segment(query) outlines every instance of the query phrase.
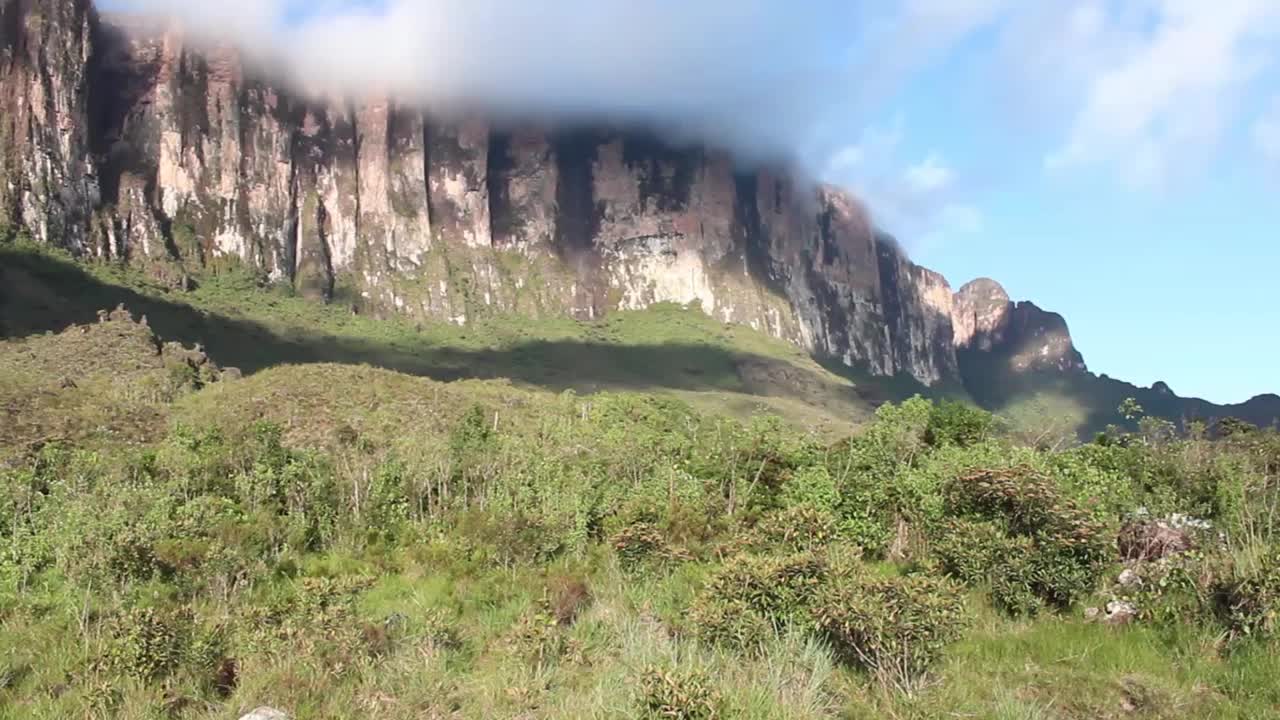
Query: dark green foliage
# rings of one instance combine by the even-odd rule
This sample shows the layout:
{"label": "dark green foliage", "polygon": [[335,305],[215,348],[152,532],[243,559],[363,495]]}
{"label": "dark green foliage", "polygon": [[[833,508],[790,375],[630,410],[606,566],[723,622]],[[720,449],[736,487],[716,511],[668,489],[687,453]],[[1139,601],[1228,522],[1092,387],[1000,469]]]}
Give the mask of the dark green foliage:
{"label": "dark green foliage", "polygon": [[1000,562],[1009,556],[1009,539],[997,522],[952,518],[943,522],[932,542],[932,549],[943,571],[950,576],[970,585],[980,584],[989,580]]}
{"label": "dark green foliage", "polygon": [[1270,639],[1280,633],[1280,551],[1273,549],[1258,563],[1258,567],[1239,579],[1224,584],[1220,592],[1221,603],[1225,622],[1230,633],[1237,638]]}
{"label": "dark green foliage", "polygon": [[722,701],[714,680],[704,673],[696,671],[670,670],[652,667],[645,670],[640,679],[642,706],[645,716],[657,720],[714,720],[723,716],[721,711]]}
{"label": "dark green foliage", "polygon": [[837,520],[830,512],[807,505],[798,505],[766,515],[754,530],[750,542],[753,547],[780,551],[786,553],[804,552],[824,548],[836,542],[839,536]]}
{"label": "dark green foliage", "polygon": [[[950,483],[946,490],[948,512],[954,516],[978,518],[987,522],[977,538],[944,537],[943,548],[953,553],[959,572],[968,574],[978,562],[989,558],[993,588],[998,604],[1016,614],[1033,611],[1032,595],[1054,607],[1065,608],[1094,590],[1111,555],[1114,542],[1106,527],[1068,498],[1048,478],[1026,467],[1007,470],[986,470],[963,476]],[[973,529],[962,525],[951,529],[962,532]],[[961,578],[971,582],[975,579],[961,574]]]}
{"label": "dark green foliage", "polygon": [[1258,432],[1258,427],[1253,424],[1235,417],[1226,417],[1218,421],[1215,427],[1217,434],[1223,438],[1228,438],[1248,435]]}
{"label": "dark green foliage", "polygon": [[1001,552],[989,570],[990,590],[993,605],[1014,617],[1034,616],[1045,606],[1047,590],[1053,588],[1054,578],[1044,576],[1038,560],[1039,554],[1035,545],[1029,538],[1006,538],[1001,545]]}
{"label": "dark green foliage", "polygon": [[984,410],[962,402],[950,400],[942,400],[933,406],[930,412],[924,436],[927,443],[933,446],[954,445],[961,447],[967,447],[979,444],[989,439],[994,435],[996,428],[995,417]]}
{"label": "dark green foliage", "polygon": [[967,621],[963,597],[959,589],[945,580],[919,575],[894,578],[848,578],[825,588],[818,598],[814,614],[819,629],[828,637],[836,651],[847,660],[871,673],[885,684],[909,692],[918,687],[928,672],[941,658],[946,646],[958,638]]}
{"label": "dark green foliage", "polygon": [[1129,592],[1128,597],[1138,607],[1142,621],[1167,630],[1179,631],[1190,625],[1212,626],[1218,622],[1222,577],[1227,568],[1220,558],[1210,557],[1199,551],[1190,551],[1161,561],[1139,564],[1136,571],[1141,580],[1140,585]]}
{"label": "dark green foliage", "polygon": [[623,567],[630,570],[636,570],[648,566],[661,565],[673,559],[675,556],[664,535],[657,527],[650,523],[640,522],[625,527],[611,538],[611,544]]}
{"label": "dark green foliage", "polygon": [[707,641],[746,650],[760,647],[762,643],[789,627],[809,628],[811,621],[810,611],[821,588],[846,571],[842,567],[833,568],[827,558],[810,553],[787,556],[766,556],[744,555],[733,558],[711,580],[694,602],[689,614],[689,626],[695,634]]}
{"label": "dark green foliage", "polygon": [[174,670],[183,660],[190,644],[191,618],[189,614],[164,612],[151,608],[133,608],[123,615],[112,618],[105,627],[104,636],[107,644],[103,657],[105,665],[115,671],[145,680],[159,678]]}

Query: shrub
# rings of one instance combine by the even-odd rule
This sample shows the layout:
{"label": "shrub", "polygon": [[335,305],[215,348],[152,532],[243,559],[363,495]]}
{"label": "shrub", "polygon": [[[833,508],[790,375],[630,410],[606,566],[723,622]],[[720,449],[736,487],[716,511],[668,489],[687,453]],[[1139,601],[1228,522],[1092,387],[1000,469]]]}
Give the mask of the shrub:
{"label": "shrub", "polygon": [[339,577],[303,577],[292,585],[292,592],[260,606],[249,608],[242,619],[241,628],[245,634],[241,643],[254,650],[269,649],[281,643],[299,648],[302,653],[315,654],[322,662],[333,662],[342,667],[353,656],[366,654],[370,649],[370,640],[375,640],[357,616],[355,605],[358,595],[372,585],[372,578],[359,576]]}
{"label": "shrub", "polygon": [[776,549],[788,552],[802,552],[820,549],[836,541],[838,537],[837,521],[832,514],[809,505],[797,505],[765,516],[753,531],[750,543],[753,547]]}
{"label": "shrub", "polygon": [[967,447],[984,442],[993,435],[996,425],[995,417],[982,409],[958,401],[944,400],[931,407],[925,431],[925,441],[930,445],[936,447],[947,445]]}
{"label": "shrub", "polygon": [[722,700],[713,680],[701,671],[673,671],[650,667],[643,672],[640,683],[643,710],[647,717],[665,720],[714,720],[721,717]]}
{"label": "shrub", "polygon": [[696,635],[707,641],[741,649],[754,649],[787,626],[808,626],[811,622],[810,609],[821,587],[843,571],[831,567],[826,558],[810,553],[783,557],[742,555],[728,561],[723,569],[714,576],[695,600],[689,614],[690,625]]}
{"label": "shrub", "polygon": [[[1034,610],[1027,596],[1029,592],[1049,604],[1062,608],[1069,606],[1095,588],[1104,570],[1113,544],[1104,525],[1061,493],[1050,479],[1027,468],[1015,468],[1007,470],[984,470],[958,478],[946,488],[948,510],[953,515],[995,523],[1014,543],[1005,545],[992,558],[994,599],[997,605],[1017,614]],[[983,542],[975,539],[971,548],[961,548],[974,553],[964,561],[971,565],[982,560]],[[965,542],[956,540],[948,550]]]}
{"label": "shrub", "polygon": [[840,657],[870,673],[887,686],[910,692],[920,687],[928,671],[941,657],[947,645],[957,639],[966,622],[963,598],[960,589],[948,581],[921,575],[897,578],[849,578],[833,584],[819,596],[814,614],[818,626]]}
{"label": "shrub", "polygon": [[132,608],[126,614],[114,617],[107,623],[104,634],[107,644],[103,658],[106,666],[115,671],[146,680],[153,680],[164,676],[176,668],[183,659],[188,644],[191,619],[189,614],[166,613],[152,608]]}
{"label": "shrub", "polygon": [[942,523],[931,544],[932,550],[944,572],[951,577],[970,585],[977,585],[989,580],[998,561],[1006,556],[1008,539],[999,525],[993,522],[962,519],[948,519]]}
{"label": "shrub", "polygon": [[786,481],[781,490],[781,499],[786,506],[807,506],[821,511],[835,512],[840,502],[840,491],[829,470],[822,466],[812,466],[799,469]]}
{"label": "shrub", "polygon": [[1223,586],[1220,591],[1222,610],[1228,630],[1235,639],[1256,638],[1265,639],[1275,637],[1280,629],[1280,550],[1273,549],[1260,563],[1256,570]]}
{"label": "shrub", "polygon": [[662,565],[679,558],[680,554],[670,546],[662,532],[653,524],[645,522],[638,522],[623,528],[612,537],[610,543],[614,549],[624,569],[632,571],[655,565]]}
{"label": "shrub", "polygon": [[1140,619],[1160,627],[1176,628],[1192,623],[1215,622],[1214,601],[1223,567],[1217,559],[1208,557],[1199,551],[1194,550],[1153,562],[1147,562],[1134,566],[1141,582],[1130,590],[1125,594],[1139,610]]}
{"label": "shrub", "polygon": [[419,635],[423,641],[437,648],[445,650],[455,650],[462,646],[462,640],[454,623],[441,610],[425,610],[419,621]]}
{"label": "shrub", "polygon": [[1038,614],[1045,604],[1034,560],[1035,546],[1025,538],[1005,542],[1003,557],[993,561],[990,577],[990,589],[992,602],[995,607],[1014,617],[1029,617]]}

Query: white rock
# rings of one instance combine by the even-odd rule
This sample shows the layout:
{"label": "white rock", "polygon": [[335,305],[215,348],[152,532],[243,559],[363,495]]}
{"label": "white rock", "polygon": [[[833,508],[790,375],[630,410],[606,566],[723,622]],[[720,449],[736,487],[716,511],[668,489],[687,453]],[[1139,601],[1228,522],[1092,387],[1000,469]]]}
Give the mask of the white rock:
{"label": "white rock", "polygon": [[1109,624],[1125,624],[1135,619],[1138,613],[1136,606],[1129,602],[1117,600],[1108,603],[1106,607],[1106,622]]}
{"label": "white rock", "polygon": [[239,720],[289,720],[289,716],[285,713],[279,710],[269,707],[264,706],[256,709],[247,714],[242,716]]}
{"label": "white rock", "polygon": [[1119,585],[1126,588],[1139,587],[1143,584],[1143,580],[1139,574],[1131,568],[1125,568],[1120,574],[1117,581]]}

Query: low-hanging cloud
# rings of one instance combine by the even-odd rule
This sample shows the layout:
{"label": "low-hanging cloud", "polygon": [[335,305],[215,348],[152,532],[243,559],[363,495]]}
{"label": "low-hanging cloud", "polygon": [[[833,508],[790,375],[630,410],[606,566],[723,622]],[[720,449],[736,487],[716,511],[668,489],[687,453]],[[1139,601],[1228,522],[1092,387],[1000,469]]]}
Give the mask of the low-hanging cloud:
{"label": "low-hanging cloud", "polygon": [[304,91],[355,97],[383,95],[437,109],[474,108],[521,117],[629,121],[734,145],[736,149],[767,154],[799,152],[850,88],[849,38],[876,13],[849,0],[812,0],[802,4],[760,0],[550,0],[544,3],[507,0],[412,0],[301,2],[285,0],[118,0],[107,7],[171,16],[197,39],[232,43]]}
{"label": "low-hanging cloud", "polygon": [[[514,120],[638,124],[687,140],[728,147],[744,160],[790,161],[826,180],[852,187],[866,198],[873,213],[906,240],[938,231],[960,235],[980,227],[972,193],[1012,167],[951,164],[956,148],[934,148],[917,136],[877,149],[873,128],[884,127],[886,107],[912,79],[956,57],[969,58],[975,92],[966,113],[988,112],[987,122],[1000,125],[1025,116],[1032,126],[1014,129],[1050,176],[1097,167],[1138,186],[1160,186],[1165,176],[1187,175],[1241,119],[1241,99],[1272,66],[1280,31],[1280,1],[1266,0],[1048,0],[1032,3],[1007,0],[287,0],[97,0],[103,8],[170,16],[198,40],[236,45],[262,66],[307,93],[393,98],[438,112],[477,110]],[[914,108],[912,126],[926,113],[935,125],[946,124],[951,107]],[[1254,134],[1262,148],[1270,147],[1272,115],[1257,119]]]}
{"label": "low-hanging cloud", "polygon": [[872,0],[696,0],[549,0],[542,2],[508,0],[102,0],[107,9],[171,16],[197,39],[231,43],[303,90],[356,97],[382,95],[440,110],[476,108],[522,118],[620,121],[648,125],[679,137],[725,145],[750,158],[793,160],[812,168],[825,164],[860,120],[857,116],[875,93],[886,92],[924,56],[949,44],[1008,0],[909,0],[895,5]]}

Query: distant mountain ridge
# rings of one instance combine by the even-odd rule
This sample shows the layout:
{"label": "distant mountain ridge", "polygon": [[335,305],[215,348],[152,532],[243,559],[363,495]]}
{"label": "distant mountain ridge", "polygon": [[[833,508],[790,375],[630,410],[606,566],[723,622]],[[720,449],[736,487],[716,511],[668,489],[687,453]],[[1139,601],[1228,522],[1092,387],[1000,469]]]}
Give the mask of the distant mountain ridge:
{"label": "distant mountain ridge", "polygon": [[1049,386],[1091,399],[1089,428],[1114,415],[1101,404],[1126,393],[1170,418],[1234,416],[1267,425],[1280,415],[1280,398],[1264,395],[1240,406],[1220,407],[1090,375],[1062,317],[1010,299],[997,282],[982,278],[954,292],[943,276],[909,261],[891,238],[875,230],[858,200],[837,189],[813,185],[783,168],[748,169],[717,148],[671,145],[650,133],[628,128],[503,126],[481,117],[437,115],[387,99],[359,102],[305,99],[270,81],[230,47],[197,48],[177,27],[100,15],[88,0],[0,0],[0,103],[0,214],[10,229],[87,258],[115,259],[151,269],[179,286],[203,271],[231,263],[243,265],[319,300],[342,301],[363,313],[407,315],[462,325],[495,313],[590,318],[665,302],[695,303],[717,320],[746,325],[871,375],[907,377],[927,387],[963,386],[978,403],[997,409],[1016,397]]}

